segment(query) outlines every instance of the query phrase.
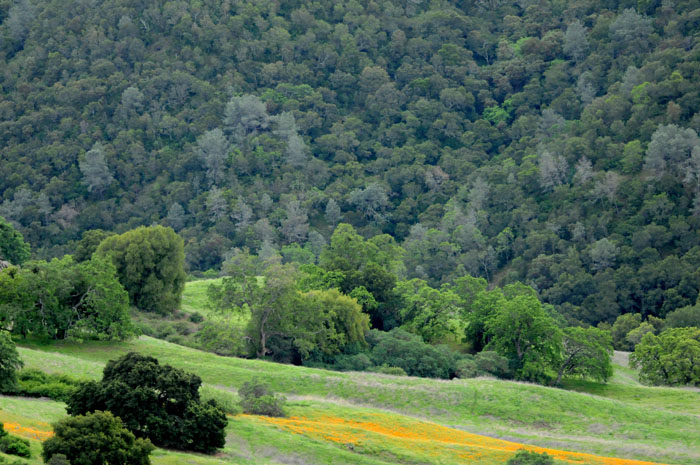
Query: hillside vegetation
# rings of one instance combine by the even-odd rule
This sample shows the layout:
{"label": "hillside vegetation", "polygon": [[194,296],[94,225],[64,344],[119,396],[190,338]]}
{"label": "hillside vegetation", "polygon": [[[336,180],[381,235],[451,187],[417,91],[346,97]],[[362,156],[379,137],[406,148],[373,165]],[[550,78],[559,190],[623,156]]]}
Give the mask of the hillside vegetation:
{"label": "hillside vegetation", "polygon": [[218,268],[232,247],[246,247],[261,254],[280,253],[287,260],[314,262],[338,221],[349,222],[366,237],[387,232],[404,245],[404,275],[424,279],[434,286],[469,273],[497,283],[526,282],[570,318],[593,324],[627,313],[660,316],[695,303],[698,294],[700,145],[699,38],[700,11],[695,1],[467,1],[403,2],[390,0],[338,2],[182,1],[1,1],[0,6],[0,214],[18,226],[40,259],[70,252],[83,231],[99,228],[117,232],[157,222],[174,227],[186,240],[187,263],[191,271]]}
{"label": "hillside vegetation", "polygon": [[[208,389],[220,396],[234,396],[237,388],[256,376],[290,399],[291,418],[279,421],[238,415],[229,422],[226,455],[237,459],[246,454],[248,458],[279,454],[305,457],[313,463],[356,463],[366,457],[368,463],[394,463],[387,457],[399,457],[406,463],[438,463],[463,463],[459,454],[483,453],[484,464],[501,464],[517,447],[486,438],[481,440],[465,432],[495,437],[551,449],[560,449],[599,455],[667,463],[690,464],[700,458],[700,440],[695,433],[700,426],[698,391],[669,388],[643,387],[617,375],[606,388],[596,384],[579,385],[580,393],[528,384],[482,378],[478,379],[443,381],[362,373],[343,373],[217,356],[142,336],[139,340],[125,343],[61,343],[25,345],[19,349],[27,367],[98,380],[105,362],[133,350],[156,357],[163,362],[195,373],[202,377]],[[15,421],[11,415],[27,416],[46,423],[58,418],[61,409],[47,401],[47,409],[32,410],[21,400],[2,398],[0,410],[4,421]],[[433,431],[422,446],[413,447],[400,431],[422,431],[421,427]],[[444,451],[435,456],[430,453],[449,434],[454,454]],[[581,463],[631,463],[624,460],[607,462],[587,459]],[[349,449],[347,439],[352,437],[359,443]],[[441,430],[428,424],[436,423],[452,429]],[[29,427],[36,424],[29,422],[21,425]],[[501,452],[491,452],[490,446]],[[373,430],[368,423],[377,424]]]}

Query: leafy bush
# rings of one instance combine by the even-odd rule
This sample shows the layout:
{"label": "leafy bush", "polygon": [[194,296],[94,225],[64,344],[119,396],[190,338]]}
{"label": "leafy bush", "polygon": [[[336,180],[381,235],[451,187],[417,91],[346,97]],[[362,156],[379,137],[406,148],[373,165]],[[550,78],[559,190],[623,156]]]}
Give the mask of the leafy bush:
{"label": "leafy bush", "polygon": [[433,347],[425,343],[419,336],[411,334],[399,328],[395,328],[389,332],[383,332],[376,330],[368,331],[367,340],[371,348],[371,358],[376,366],[384,365],[401,368],[410,376],[441,378],[447,379],[455,374],[455,354],[444,346]]}
{"label": "leafy bush", "polygon": [[193,323],[200,323],[204,321],[204,316],[200,314],[202,313],[196,312],[194,312],[189,315],[189,321]]}
{"label": "leafy bush", "polygon": [[385,365],[380,366],[372,367],[367,370],[368,371],[383,374],[399,376],[407,376],[406,372],[403,368]]}
{"label": "leafy bush", "polygon": [[461,359],[457,361],[455,369],[456,376],[463,379],[468,378],[473,378],[479,376],[480,373],[475,360],[473,356],[466,356]]}
{"label": "leafy bush", "polygon": [[11,435],[5,431],[2,423],[0,423],[0,452],[6,453],[6,454],[29,458],[31,454],[28,440]]}
{"label": "leafy bush", "polygon": [[278,396],[271,392],[268,386],[255,379],[250,382],[245,382],[238,392],[241,399],[240,404],[244,413],[277,417],[285,417],[284,405],[286,401],[284,397]]}
{"label": "leafy bush", "polygon": [[512,374],[509,366],[509,362],[507,358],[502,356],[494,351],[482,351],[475,356],[475,362],[479,371],[484,374],[489,374],[501,378],[509,378]]}
{"label": "leafy bush", "polygon": [[540,454],[536,452],[519,449],[514,456],[509,459],[506,465],[554,465],[554,459],[545,452]]}
{"label": "leafy bush", "polygon": [[29,397],[47,397],[57,401],[67,401],[80,384],[80,381],[76,380],[65,375],[55,374],[48,374],[35,369],[26,369],[19,372],[16,394]]}
{"label": "leafy bush", "polygon": [[333,365],[329,367],[329,368],[341,371],[364,371],[370,368],[373,364],[368,354],[363,353],[352,355],[341,355],[337,356]]}
{"label": "leafy bush", "polygon": [[47,463],[47,465],[71,465],[70,462],[64,454],[54,454]]}
{"label": "leafy bush", "polygon": [[150,441],[146,439],[137,439],[125,426],[120,418],[113,415],[109,412],[96,411],[87,415],[65,418],[54,425],[55,435],[44,442],[42,454],[44,461],[48,462],[59,454],[64,455],[72,465],[96,465],[126,463],[133,465],[150,465],[149,455],[154,448]]}
{"label": "leafy bush", "polygon": [[8,435],[0,439],[0,452],[21,457],[28,458],[31,456],[29,441],[25,439],[10,435]]}

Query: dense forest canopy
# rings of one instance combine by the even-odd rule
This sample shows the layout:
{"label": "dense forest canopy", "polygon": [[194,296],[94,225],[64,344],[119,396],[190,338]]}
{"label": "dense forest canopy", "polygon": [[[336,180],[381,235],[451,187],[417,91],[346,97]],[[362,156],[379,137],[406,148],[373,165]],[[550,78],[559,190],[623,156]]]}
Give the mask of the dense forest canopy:
{"label": "dense forest canopy", "polygon": [[0,0],[0,215],[15,224],[39,259],[70,253],[86,230],[101,229],[118,233],[143,225],[165,224],[184,237],[189,271],[218,268],[235,247],[263,255],[280,254],[285,261],[315,263],[338,223],[349,223],[364,237],[393,236],[403,249],[400,277],[419,278],[436,287],[470,273],[499,285],[523,280],[567,318],[593,324],[627,313],[659,316],[696,303],[700,281],[700,50],[700,9],[695,1],[522,0],[301,2],[297,1],[62,1]]}

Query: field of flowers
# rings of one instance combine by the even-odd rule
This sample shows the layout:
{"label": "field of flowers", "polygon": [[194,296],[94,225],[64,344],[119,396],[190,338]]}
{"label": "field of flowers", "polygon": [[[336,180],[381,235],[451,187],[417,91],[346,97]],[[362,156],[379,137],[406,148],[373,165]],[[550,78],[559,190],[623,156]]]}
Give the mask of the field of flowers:
{"label": "field of flowers", "polygon": [[296,435],[301,435],[320,441],[332,443],[355,452],[377,456],[393,456],[401,463],[421,463],[491,465],[504,464],[519,448],[539,452],[545,452],[564,463],[594,465],[652,465],[652,462],[612,458],[526,445],[475,434],[436,424],[389,413],[363,411],[340,416],[329,415],[325,409],[305,408],[303,416],[293,416],[286,418],[275,418],[255,416],[244,416],[247,420],[275,426]]}

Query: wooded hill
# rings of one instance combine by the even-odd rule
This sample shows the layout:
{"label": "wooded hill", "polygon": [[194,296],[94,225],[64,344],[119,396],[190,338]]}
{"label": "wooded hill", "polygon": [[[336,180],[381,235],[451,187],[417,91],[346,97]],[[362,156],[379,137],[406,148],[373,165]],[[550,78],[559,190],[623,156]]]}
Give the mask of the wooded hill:
{"label": "wooded hill", "polygon": [[314,262],[338,222],[350,223],[366,237],[388,232],[402,244],[406,278],[418,277],[435,286],[466,274],[485,277],[496,284],[524,281],[569,318],[595,324],[628,312],[660,316],[695,303],[700,285],[700,88],[700,9],[695,1],[408,1],[114,1],[58,1],[0,0],[0,214],[16,225],[41,259],[72,251],[84,231],[98,228],[117,232],[157,222],[171,226],[185,238],[189,270],[216,268],[234,246],[265,255],[279,251],[286,261]]}

